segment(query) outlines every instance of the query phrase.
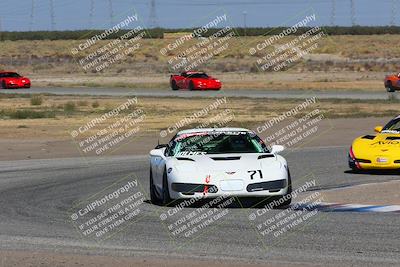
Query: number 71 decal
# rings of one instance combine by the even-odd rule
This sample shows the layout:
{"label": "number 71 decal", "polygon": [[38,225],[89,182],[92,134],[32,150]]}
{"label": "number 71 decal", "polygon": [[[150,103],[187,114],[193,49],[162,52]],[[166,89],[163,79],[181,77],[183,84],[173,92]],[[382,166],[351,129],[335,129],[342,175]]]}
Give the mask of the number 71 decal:
{"label": "number 71 decal", "polygon": [[250,178],[252,181],[257,174],[258,173],[259,178],[262,179],[263,177],[262,171],[260,170],[251,170],[247,172],[250,173]]}

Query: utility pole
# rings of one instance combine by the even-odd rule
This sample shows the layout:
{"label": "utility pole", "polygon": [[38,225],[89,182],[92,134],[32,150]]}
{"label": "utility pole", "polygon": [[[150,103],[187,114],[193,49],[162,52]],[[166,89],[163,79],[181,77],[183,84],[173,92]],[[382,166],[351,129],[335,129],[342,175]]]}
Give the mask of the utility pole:
{"label": "utility pole", "polygon": [[351,16],[351,22],[352,26],[355,26],[356,24],[355,10],[355,6],[354,1],[356,0],[350,0]]}
{"label": "utility pole", "polygon": [[156,10],[156,0],[151,0],[150,5],[149,22],[149,27],[152,28],[157,28],[158,26],[158,22]]}
{"label": "utility pole", "polygon": [[51,27],[51,31],[54,31],[56,26],[55,19],[54,3],[54,0],[49,0],[50,2],[50,11]]}
{"label": "utility pole", "polygon": [[332,0],[332,5],[331,16],[331,20],[330,22],[331,26],[335,26],[336,14],[336,0]]}

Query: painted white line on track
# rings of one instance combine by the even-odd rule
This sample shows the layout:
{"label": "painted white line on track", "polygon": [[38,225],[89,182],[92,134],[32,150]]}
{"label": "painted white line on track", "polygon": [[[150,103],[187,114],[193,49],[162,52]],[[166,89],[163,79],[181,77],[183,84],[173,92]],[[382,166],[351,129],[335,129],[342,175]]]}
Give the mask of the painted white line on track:
{"label": "painted white line on track", "polygon": [[316,210],[324,212],[366,212],[385,213],[389,213],[393,212],[396,213],[400,213],[400,205],[373,205],[351,204],[327,203],[321,203],[317,205],[309,204],[306,203],[302,204],[293,203],[291,207],[295,207],[295,210],[304,210],[304,209],[309,211]]}

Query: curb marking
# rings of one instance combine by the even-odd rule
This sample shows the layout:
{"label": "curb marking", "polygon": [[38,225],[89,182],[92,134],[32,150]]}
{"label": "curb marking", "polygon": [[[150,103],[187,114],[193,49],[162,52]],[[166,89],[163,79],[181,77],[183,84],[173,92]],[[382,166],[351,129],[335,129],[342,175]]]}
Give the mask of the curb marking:
{"label": "curb marking", "polygon": [[369,212],[390,213],[388,212],[400,213],[400,205],[372,205],[350,204],[328,203],[321,203],[317,205],[310,205],[309,203],[301,204],[295,203],[294,206],[296,206],[295,210],[306,210],[311,211],[316,210],[326,212]]}

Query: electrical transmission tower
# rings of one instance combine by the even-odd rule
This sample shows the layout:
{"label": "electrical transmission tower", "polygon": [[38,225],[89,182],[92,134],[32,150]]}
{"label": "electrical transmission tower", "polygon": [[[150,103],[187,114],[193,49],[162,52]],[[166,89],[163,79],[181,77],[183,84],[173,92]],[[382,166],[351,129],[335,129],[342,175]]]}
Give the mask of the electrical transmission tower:
{"label": "electrical transmission tower", "polygon": [[89,28],[93,28],[93,24],[94,10],[94,0],[90,0],[90,5],[89,20]]}
{"label": "electrical transmission tower", "polygon": [[352,26],[355,26],[356,24],[355,7],[354,0],[350,0],[351,16],[351,22]]}
{"label": "electrical transmission tower", "polygon": [[154,28],[158,27],[158,22],[156,10],[156,0],[151,0],[150,7],[149,22],[149,26],[150,28]]}
{"label": "electrical transmission tower", "polygon": [[49,0],[50,2],[50,12],[51,26],[51,30],[54,31],[56,26],[55,19],[54,3],[54,0]]}
{"label": "electrical transmission tower", "polygon": [[114,13],[112,0],[108,0],[109,4],[110,24],[111,27],[114,26]]}
{"label": "electrical transmission tower", "polygon": [[31,31],[33,27],[34,18],[34,14],[35,2],[34,0],[31,0],[31,7],[30,18],[29,27],[29,31]]}
{"label": "electrical transmission tower", "polygon": [[398,0],[392,0],[391,3],[392,3],[391,10],[391,15],[390,26],[395,26],[396,24],[396,18],[397,8]]}
{"label": "electrical transmission tower", "polygon": [[336,14],[336,0],[332,0],[332,5],[331,16],[331,20],[330,22],[331,26],[335,26]]}
{"label": "electrical transmission tower", "polygon": [[2,19],[0,15],[0,17],[0,40],[3,40],[3,32]]}

